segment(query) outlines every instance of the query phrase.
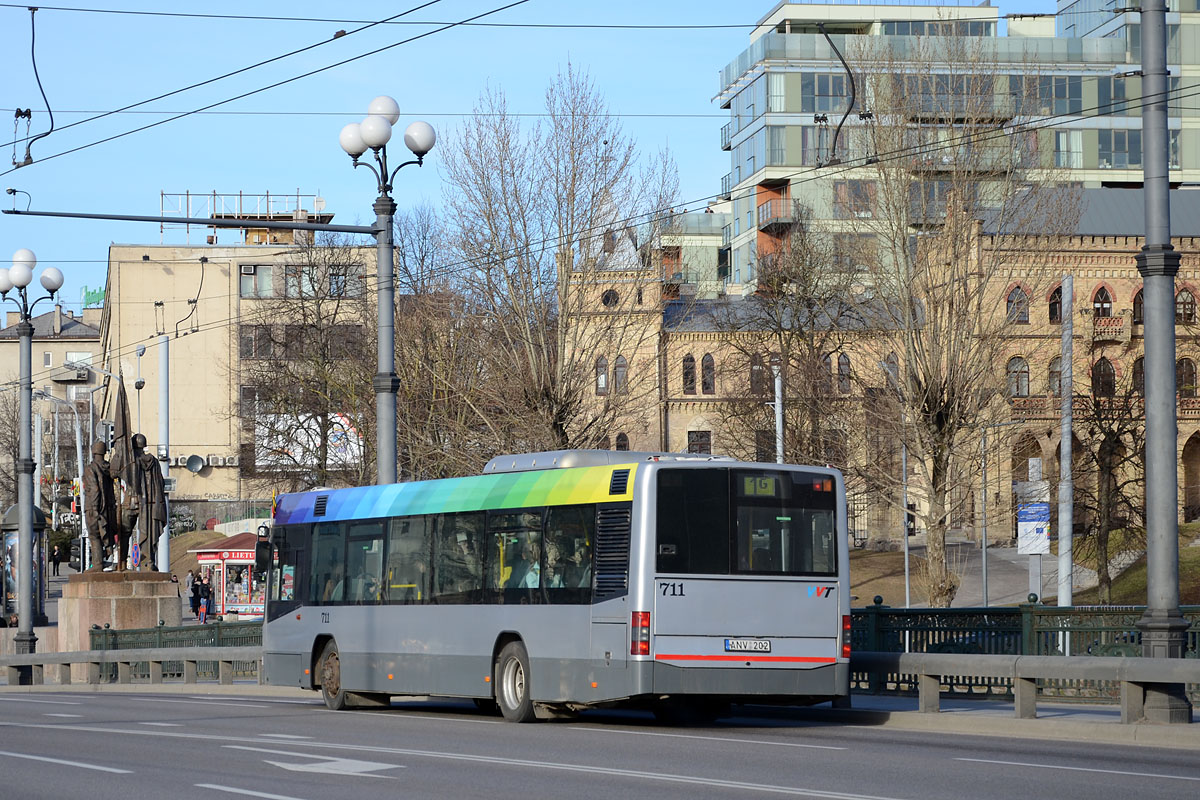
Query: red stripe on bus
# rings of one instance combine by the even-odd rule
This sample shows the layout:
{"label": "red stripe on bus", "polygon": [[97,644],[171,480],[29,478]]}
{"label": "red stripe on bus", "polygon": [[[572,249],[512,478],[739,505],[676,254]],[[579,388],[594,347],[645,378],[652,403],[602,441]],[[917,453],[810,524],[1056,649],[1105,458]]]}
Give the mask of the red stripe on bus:
{"label": "red stripe on bus", "polygon": [[823,663],[836,663],[836,658],[818,657],[803,657],[735,655],[695,655],[673,654],[655,654],[655,660],[683,660],[706,661],[749,661],[774,662]]}

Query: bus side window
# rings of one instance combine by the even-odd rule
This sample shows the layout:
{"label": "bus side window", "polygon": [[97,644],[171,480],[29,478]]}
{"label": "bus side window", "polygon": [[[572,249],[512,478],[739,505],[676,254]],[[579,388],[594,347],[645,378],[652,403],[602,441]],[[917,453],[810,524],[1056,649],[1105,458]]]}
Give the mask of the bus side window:
{"label": "bus side window", "polygon": [[380,521],[353,523],[349,525],[349,537],[346,600],[355,603],[371,604],[380,602],[383,571],[383,549],[384,523]]}
{"label": "bus side window", "polygon": [[435,559],[436,597],[458,602],[466,602],[470,594],[482,590],[482,571],[479,551],[482,535],[483,512],[470,512],[466,513],[439,515]]}
{"label": "bus side window", "polygon": [[339,523],[320,523],[314,526],[309,601],[317,604],[340,602],[344,596],[345,542],[343,531]]}
{"label": "bus side window", "polygon": [[[592,583],[592,540],[596,510],[593,505],[586,506],[552,507],[547,514],[545,541],[545,571],[542,584],[549,590],[559,589],[590,590]],[[569,594],[550,592],[549,596],[550,602],[573,602],[579,599],[580,593],[576,591]]]}
{"label": "bus side window", "polygon": [[388,559],[385,574],[385,602],[393,604],[419,604],[425,602],[429,595],[428,559],[430,546],[425,516],[415,516],[392,520],[388,550]]}

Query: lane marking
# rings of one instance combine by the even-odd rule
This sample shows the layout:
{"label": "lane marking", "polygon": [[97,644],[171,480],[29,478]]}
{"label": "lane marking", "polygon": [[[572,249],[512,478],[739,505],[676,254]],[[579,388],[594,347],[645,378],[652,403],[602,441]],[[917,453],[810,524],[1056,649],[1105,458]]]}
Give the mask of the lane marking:
{"label": "lane marking", "polygon": [[160,727],[181,727],[184,725],[181,723],[157,722],[139,722],[138,724],[142,725]]}
{"label": "lane marking", "polygon": [[150,697],[134,697],[129,699],[131,699],[139,702],[181,704],[215,706],[232,706],[247,709],[263,709],[268,706],[234,702],[216,701],[184,700],[180,700]]}
{"label": "lane marking", "polygon": [[583,726],[570,726],[570,730],[605,733],[651,736],[719,742],[740,743],[755,745],[764,745],[799,748],[843,751],[849,749],[845,747],[762,740],[743,739],[731,737],[722,737],[625,730],[612,730],[604,728]]}
{"label": "lane marking", "polygon": [[310,740],[314,737],[306,736],[282,734],[269,733],[267,734],[260,734],[258,735],[264,738],[274,738],[290,740]]}
{"label": "lane marking", "polygon": [[256,791],[214,784],[194,784],[198,788],[207,789],[245,796],[260,798],[267,800],[302,800],[299,798]]}
{"label": "lane marking", "polygon": [[94,770],[117,774],[132,774],[131,770],[118,769],[104,766],[34,755],[17,753],[6,751],[0,751],[0,756],[24,759]]}
{"label": "lane marking", "polygon": [[84,715],[77,714],[59,713],[46,713],[42,716],[64,718],[80,718]]}
{"label": "lane marking", "polygon": [[1106,774],[1136,777],[1146,777],[1189,781],[1200,782],[1200,777],[1182,776],[1157,773],[1148,773],[1106,769],[1077,767],[1062,765],[1044,764],[995,760],[967,758],[957,758],[953,760],[969,762],[993,764],[1007,766],[1017,766],[1048,769]]}
{"label": "lane marking", "polygon": [[71,701],[47,700],[20,698],[14,698],[0,697],[0,702],[32,703],[37,704],[70,705],[82,705],[82,701]]}
{"label": "lane marking", "polygon": [[297,742],[296,746],[307,746],[320,748],[401,755],[423,758],[480,763],[503,767],[522,767],[537,770],[569,772],[711,787],[715,787],[775,794],[821,798],[825,800],[898,800],[894,797],[869,795],[806,788],[744,782],[710,777],[701,777],[615,768],[539,761],[523,759],[447,752],[359,745]]}
{"label": "lane marking", "polygon": [[319,759],[315,763],[299,764],[274,761],[265,758],[263,762],[291,771],[329,774],[333,775],[375,777],[392,779],[396,776],[377,775],[372,773],[380,770],[397,769],[405,769],[405,766],[347,758],[325,756],[312,754],[235,745],[224,745],[224,749],[234,749],[255,752],[291,756],[296,758]]}

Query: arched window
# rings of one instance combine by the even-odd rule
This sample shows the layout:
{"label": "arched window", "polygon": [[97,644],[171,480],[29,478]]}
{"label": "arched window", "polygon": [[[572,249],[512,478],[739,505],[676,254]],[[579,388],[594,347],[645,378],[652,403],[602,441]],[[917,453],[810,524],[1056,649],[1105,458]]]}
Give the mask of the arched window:
{"label": "arched window", "polygon": [[1102,357],[1092,366],[1092,392],[1095,397],[1111,397],[1115,395],[1115,372],[1112,364],[1107,358]]}
{"label": "arched window", "polygon": [[702,357],[701,366],[701,390],[703,394],[711,395],[715,393],[715,362],[711,354],[706,354]]}
{"label": "arched window", "polygon": [[1135,360],[1133,367],[1133,372],[1132,376],[1133,382],[1133,389],[1136,394],[1144,396],[1144,385],[1145,381],[1144,374],[1144,359],[1140,357]]}
{"label": "arched window", "polygon": [[1197,376],[1195,362],[1188,358],[1179,358],[1176,364],[1176,383],[1178,396],[1191,398],[1196,396],[1196,390]]}
{"label": "arched window", "polygon": [[1029,371],[1028,364],[1024,358],[1018,357],[1012,357],[1007,364],[1007,393],[1009,397],[1027,397],[1029,393]]}
{"label": "arched window", "polygon": [[606,436],[600,439],[596,446],[597,449],[606,450],[610,449],[610,439]]}
{"label": "arched window", "polygon": [[601,356],[596,359],[595,366],[595,390],[597,395],[607,395],[609,390],[608,375],[608,363],[605,357]]}
{"label": "arched window", "polygon": [[629,451],[629,443],[628,436],[622,432],[616,435],[615,444],[615,450],[620,451]]}
{"label": "arched window", "polygon": [[1053,357],[1049,363],[1048,378],[1048,391],[1051,396],[1060,397],[1062,390],[1061,382],[1062,374],[1062,362],[1061,357]]}
{"label": "arched window", "polygon": [[1138,290],[1133,299],[1132,322],[1135,324],[1144,324],[1144,307],[1143,290]]}
{"label": "arched window", "polygon": [[838,390],[840,394],[849,394],[851,390],[851,382],[850,359],[845,353],[839,355],[838,360]]}
{"label": "arched window", "polygon": [[1100,287],[1095,293],[1093,297],[1093,314],[1095,318],[1112,317],[1112,298],[1106,288]]}
{"label": "arched window", "polygon": [[1029,321],[1029,297],[1021,287],[1014,287],[1007,297],[1007,319],[1009,323],[1027,324]]}
{"label": "arched window", "polygon": [[613,389],[616,394],[626,394],[628,390],[627,375],[628,367],[626,359],[622,356],[618,356],[614,361],[613,376]]}
{"label": "arched window", "polygon": [[826,354],[821,358],[821,370],[819,378],[819,393],[824,394],[831,394],[833,387],[832,362],[830,355]]}
{"label": "arched window", "polygon": [[751,356],[750,363],[750,390],[753,395],[762,395],[768,393],[769,381],[767,380],[766,369],[761,356],[756,354]]}
{"label": "arched window", "polygon": [[1182,289],[1177,294],[1175,300],[1175,309],[1176,323],[1183,324],[1191,324],[1196,322],[1196,301],[1194,295],[1186,289]]}
{"label": "arched window", "polygon": [[1049,322],[1052,324],[1061,324],[1062,320],[1062,288],[1060,285],[1051,293],[1048,307],[1049,315]]}
{"label": "arched window", "polygon": [[696,365],[694,357],[690,354],[684,356],[682,363],[682,381],[684,394],[696,394]]}
{"label": "arched window", "polygon": [[885,377],[890,387],[897,390],[899,389],[899,376],[898,359],[895,353],[891,352],[885,359],[884,366],[886,374]]}

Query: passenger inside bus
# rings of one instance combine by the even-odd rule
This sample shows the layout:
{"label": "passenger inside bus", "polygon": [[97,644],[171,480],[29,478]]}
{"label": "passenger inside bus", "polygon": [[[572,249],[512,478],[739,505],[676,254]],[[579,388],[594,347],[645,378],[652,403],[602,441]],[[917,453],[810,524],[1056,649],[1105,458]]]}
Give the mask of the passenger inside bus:
{"label": "passenger inside bus", "polygon": [[340,561],[335,561],[330,566],[330,573],[325,585],[321,600],[326,602],[342,601],[344,594],[343,576],[344,568]]}
{"label": "passenger inside bus", "polygon": [[522,548],[520,558],[512,565],[512,571],[505,587],[509,589],[532,588],[538,588],[540,584],[540,548],[537,542],[527,540]]}
{"label": "passenger inside bus", "polygon": [[574,553],[567,568],[566,585],[581,588],[590,588],[592,580],[592,562],[590,548],[586,539],[580,537],[576,542]]}

